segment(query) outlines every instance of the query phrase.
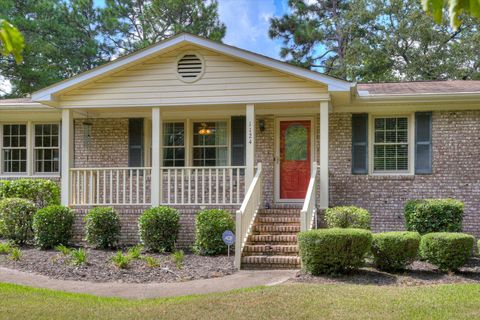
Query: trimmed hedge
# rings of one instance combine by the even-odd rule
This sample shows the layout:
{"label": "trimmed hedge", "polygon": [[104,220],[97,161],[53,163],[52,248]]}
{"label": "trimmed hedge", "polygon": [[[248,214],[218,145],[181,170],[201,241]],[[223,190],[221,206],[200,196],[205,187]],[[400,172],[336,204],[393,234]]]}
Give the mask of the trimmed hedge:
{"label": "trimmed hedge", "polygon": [[371,217],[370,213],[365,209],[359,207],[353,206],[339,206],[335,207],[326,209],[325,215],[326,223],[329,228],[351,228],[370,229]]}
{"label": "trimmed hedge", "polygon": [[462,224],[464,208],[464,204],[460,201],[452,199],[426,199],[422,200],[411,200],[406,202],[404,211],[406,227],[408,231],[416,231],[422,234],[434,232],[460,232],[462,228]]}
{"label": "trimmed hedge", "polygon": [[222,239],[222,235],[224,231],[229,230],[234,231],[235,223],[230,212],[225,210],[215,209],[207,209],[199,212],[196,218],[196,239],[194,247],[195,252],[202,255],[214,255],[226,253],[228,248],[224,243]]}
{"label": "trimmed hedge", "polygon": [[33,217],[36,211],[34,204],[29,200],[18,198],[7,198],[0,201],[0,233],[5,238],[12,241],[17,244],[23,244],[31,241],[34,237],[32,226]]}
{"label": "trimmed hedge", "polygon": [[373,238],[371,251],[373,255],[374,263],[378,269],[388,271],[395,271],[404,269],[405,267],[413,262],[417,256],[421,237],[418,232],[386,232],[384,233],[373,234]]}
{"label": "trimmed hedge", "polygon": [[174,250],[176,241],[178,236],[180,215],[177,209],[164,206],[156,207],[146,210],[139,218],[139,230],[141,242],[151,250],[157,252],[171,252]]}
{"label": "trimmed hedge", "polygon": [[115,247],[118,243],[121,227],[118,213],[112,207],[97,207],[88,212],[84,219],[85,223],[86,241],[91,245],[98,248],[110,248]]}
{"label": "trimmed hedge", "polygon": [[0,181],[0,199],[9,198],[21,198],[29,200],[33,202],[37,208],[41,208],[52,205],[60,205],[60,188],[56,183],[50,180],[42,179],[17,179],[15,180],[4,180]]}
{"label": "trimmed hedge", "polygon": [[474,245],[474,237],[470,235],[462,233],[453,233],[442,232],[438,233],[430,233],[423,236],[422,237],[420,245],[420,254],[422,258],[438,267],[441,271],[456,271],[466,263],[470,257],[471,257]]}
{"label": "trimmed hedge", "polygon": [[325,274],[335,274],[344,273],[360,267],[364,264],[364,259],[371,246],[372,240],[372,235],[370,231],[362,229],[344,228],[334,228],[330,229],[319,229],[302,232],[298,234],[298,241],[302,267],[305,271],[314,275]]}
{"label": "trimmed hedge", "polygon": [[48,248],[52,248],[58,245],[67,245],[71,239],[73,234],[74,212],[70,208],[59,205],[53,205],[39,210],[33,217],[33,227],[36,244],[42,248],[46,249]]}

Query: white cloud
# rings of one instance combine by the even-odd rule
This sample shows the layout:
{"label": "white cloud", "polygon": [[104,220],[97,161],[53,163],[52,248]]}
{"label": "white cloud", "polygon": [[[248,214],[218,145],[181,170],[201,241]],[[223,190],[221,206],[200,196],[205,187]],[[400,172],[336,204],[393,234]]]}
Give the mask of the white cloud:
{"label": "white cloud", "polygon": [[6,79],[2,76],[0,76],[0,97],[6,93],[10,93],[12,88],[11,85],[10,81]]}
{"label": "white cloud", "polygon": [[280,45],[275,41],[269,38],[268,31],[270,24],[270,18],[274,16],[276,11],[275,0],[219,0],[219,11],[220,19],[227,25],[227,32],[223,41],[227,44],[268,56],[274,58],[279,58]]}

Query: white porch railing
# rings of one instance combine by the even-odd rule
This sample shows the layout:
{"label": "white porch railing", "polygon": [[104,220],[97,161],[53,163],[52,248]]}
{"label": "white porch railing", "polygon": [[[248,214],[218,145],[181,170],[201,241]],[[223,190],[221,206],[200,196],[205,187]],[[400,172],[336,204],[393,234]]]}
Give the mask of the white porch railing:
{"label": "white porch railing", "polygon": [[245,191],[245,166],[218,166],[216,167],[164,167],[161,171],[161,203],[171,205],[241,205]]}
{"label": "white porch railing", "polygon": [[312,166],[311,174],[309,183],[304,203],[301,212],[300,220],[301,228],[300,230],[303,231],[311,230],[314,223],[314,220],[316,216],[316,196],[317,186],[316,182],[317,164],[315,161]]}
{"label": "white porch railing", "polygon": [[71,194],[70,198],[73,205],[124,205],[131,204],[133,205],[150,203],[150,192],[151,168],[144,167],[138,168],[74,168],[70,169],[70,175],[71,186],[70,190]]}
{"label": "white porch railing", "polygon": [[262,180],[262,164],[258,162],[256,174],[249,187],[240,209],[236,213],[236,233],[235,256],[235,267],[240,270],[241,264],[241,257],[242,251],[247,239],[248,235],[250,232],[258,210],[262,202],[263,195]]}
{"label": "white porch railing", "polygon": [[[245,194],[245,166],[224,166],[220,167],[161,167],[160,198],[161,204],[170,205],[241,205]],[[151,205],[151,168],[70,168],[70,193],[71,205]]]}

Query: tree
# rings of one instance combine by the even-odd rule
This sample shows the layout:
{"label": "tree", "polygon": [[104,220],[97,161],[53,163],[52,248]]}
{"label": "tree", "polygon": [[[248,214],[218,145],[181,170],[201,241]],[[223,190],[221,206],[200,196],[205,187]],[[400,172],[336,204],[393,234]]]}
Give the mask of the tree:
{"label": "tree", "polygon": [[157,42],[183,31],[192,33],[218,41],[221,41],[225,34],[226,28],[224,24],[219,21],[217,1],[191,0],[107,0],[105,8],[101,9],[101,22],[102,30],[109,42],[123,53],[130,52]]}
{"label": "tree", "polygon": [[331,75],[355,81],[431,80],[436,79],[480,79],[480,36],[478,32],[478,21],[468,17],[457,31],[451,30],[446,20],[440,25],[435,24],[432,18],[424,13],[418,0],[329,0],[306,3],[302,0],[289,0],[291,12],[283,17],[271,19],[270,36],[283,40],[282,56],[290,62],[319,70]]}
{"label": "tree", "polygon": [[449,10],[450,22],[451,27],[456,30],[460,27],[461,23],[460,17],[462,14],[469,15],[476,18],[480,18],[480,0],[422,0],[422,5],[425,11],[429,12],[434,18],[437,23],[441,23],[443,19],[443,11],[446,4]]}
{"label": "tree", "polygon": [[113,51],[101,42],[99,30],[96,24],[97,16],[92,0],[72,0],[68,2],[60,0],[1,0],[0,5],[0,16],[8,16],[11,21],[24,35],[26,42],[23,54],[24,63],[18,64],[14,63],[13,59],[6,58],[0,59],[0,73],[12,84],[12,91],[9,97],[15,97],[24,96],[34,91],[94,67],[109,59]]}
{"label": "tree", "polygon": [[17,64],[22,61],[22,57],[21,53],[25,45],[23,36],[20,31],[16,28],[9,22],[3,19],[0,19],[0,54],[7,56],[11,54],[14,58]]}

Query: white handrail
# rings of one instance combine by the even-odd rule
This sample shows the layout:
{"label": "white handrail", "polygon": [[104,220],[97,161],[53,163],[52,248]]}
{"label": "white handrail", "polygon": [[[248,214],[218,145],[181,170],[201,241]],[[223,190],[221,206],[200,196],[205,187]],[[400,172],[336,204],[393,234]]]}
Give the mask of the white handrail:
{"label": "white handrail", "polygon": [[307,191],[304,203],[301,212],[301,217],[300,221],[301,225],[301,231],[311,230],[313,225],[314,219],[316,215],[316,182],[317,164],[318,163],[314,162],[312,167],[311,174]]}
{"label": "white handrail", "polygon": [[235,256],[235,267],[240,270],[241,264],[241,259],[242,251],[252,227],[255,217],[262,202],[263,191],[262,188],[262,164],[258,162],[256,174],[249,187],[245,197],[239,210],[236,211],[236,233]]}

